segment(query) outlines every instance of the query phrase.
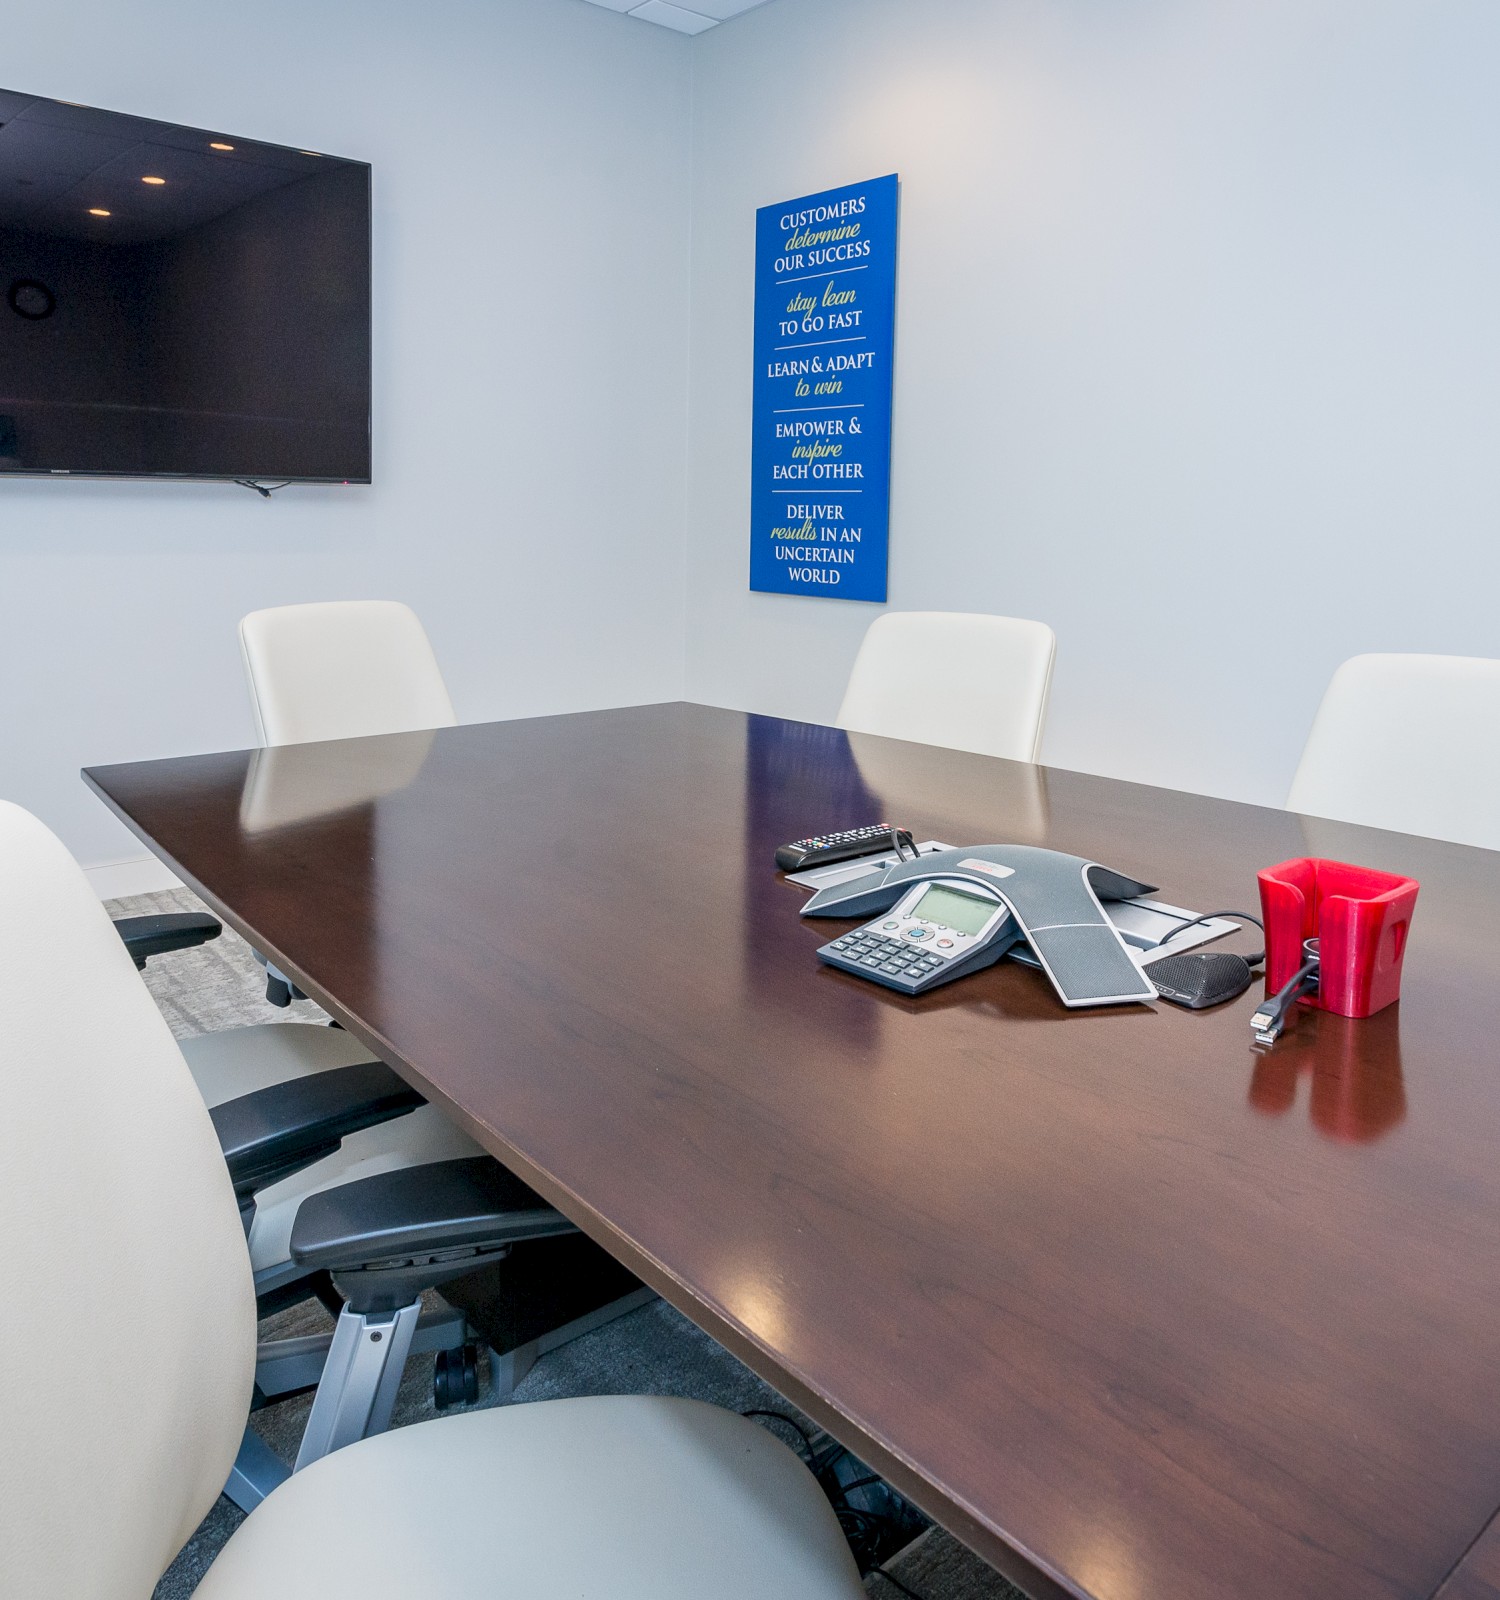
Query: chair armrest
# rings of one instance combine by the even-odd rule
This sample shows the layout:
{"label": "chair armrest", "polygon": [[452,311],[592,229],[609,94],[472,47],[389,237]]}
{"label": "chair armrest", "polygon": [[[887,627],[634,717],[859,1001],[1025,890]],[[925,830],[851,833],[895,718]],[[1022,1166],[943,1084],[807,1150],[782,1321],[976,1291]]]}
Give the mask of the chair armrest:
{"label": "chair armrest", "polygon": [[411,1112],[426,1102],[383,1062],[372,1061],[297,1077],[217,1105],[210,1113],[240,1201],[333,1152],[346,1136]]}
{"label": "chair armrest", "polygon": [[222,932],[222,924],[207,913],[181,913],[140,916],[117,919],[113,924],[139,970],[148,959],[157,955],[194,947],[218,938]]}
{"label": "chair armrest", "polygon": [[348,1291],[350,1274],[366,1273],[371,1282],[416,1277],[419,1291],[474,1268],[476,1254],[501,1250],[517,1242],[575,1231],[571,1223],[512,1173],[486,1155],[393,1170],[312,1194],[299,1207],[289,1242],[292,1259],[304,1268],[327,1270],[339,1276],[339,1286]]}

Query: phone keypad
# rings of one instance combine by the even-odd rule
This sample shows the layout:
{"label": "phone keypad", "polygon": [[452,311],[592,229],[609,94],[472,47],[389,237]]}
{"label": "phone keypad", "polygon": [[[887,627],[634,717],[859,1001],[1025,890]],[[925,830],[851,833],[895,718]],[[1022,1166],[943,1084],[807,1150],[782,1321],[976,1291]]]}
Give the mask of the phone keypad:
{"label": "phone keypad", "polygon": [[939,970],[944,964],[944,959],[926,950],[911,947],[895,939],[861,930],[831,942],[829,948],[846,962],[886,976],[900,976],[911,979],[924,977]]}

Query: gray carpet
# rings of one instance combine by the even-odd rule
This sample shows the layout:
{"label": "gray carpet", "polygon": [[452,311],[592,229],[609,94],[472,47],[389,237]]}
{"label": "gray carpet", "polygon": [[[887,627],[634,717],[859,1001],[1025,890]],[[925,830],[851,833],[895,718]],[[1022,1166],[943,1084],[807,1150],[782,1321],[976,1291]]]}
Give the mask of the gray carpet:
{"label": "gray carpet", "polygon": [[[507,1402],[497,1400],[483,1372],[478,1407],[581,1395],[645,1393],[696,1397],[737,1411],[765,1408],[796,1415],[789,1403],[705,1334],[663,1302],[657,1302],[544,1356]],[[145,972],[147,984],[177,1037],[278,1018],[326,1021],[318,1006],[304,1001],[278,1014],[264,1003],[264,975],[244,943],[227,929],[217,941],[194,950],[152,960]],[[893,1576],[923,1600],[1020,1600],[1019,1592],[942,1530],[933,1527],[886,1564]],[[156,1588],[154,1600],[187,1600],[218,1551],[244,1517],[222,1496]],[[261,1410],[252,1420],[264,1439],[290,1463],[312,1400],[301,1395]],[[413,1358],[403,1380],[393,1425],[400,1426],[435,1417],[432,1395],[432,1356]],[[326,1330],[332,1323],[320,1306],[310,1302],[262,1322],[262,1338]],[[114,916],[202,909],[195,897],[182,890],[109,902]],[[866,1580],[867,1593],[882,1600],[898,1600],[903,1591],[874,1572]]]}

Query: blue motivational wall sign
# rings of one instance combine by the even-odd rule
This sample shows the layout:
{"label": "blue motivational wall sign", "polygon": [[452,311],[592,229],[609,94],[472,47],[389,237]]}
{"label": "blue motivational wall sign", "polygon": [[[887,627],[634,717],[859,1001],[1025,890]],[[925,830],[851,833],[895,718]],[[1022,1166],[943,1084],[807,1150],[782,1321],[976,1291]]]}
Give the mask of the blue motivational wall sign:
{"label": "blue motivational wall sign", "polygon": [[886,600],[898,195],[898,177],[892,175],[760,209],[757,213],[750,589],[879,602]]}

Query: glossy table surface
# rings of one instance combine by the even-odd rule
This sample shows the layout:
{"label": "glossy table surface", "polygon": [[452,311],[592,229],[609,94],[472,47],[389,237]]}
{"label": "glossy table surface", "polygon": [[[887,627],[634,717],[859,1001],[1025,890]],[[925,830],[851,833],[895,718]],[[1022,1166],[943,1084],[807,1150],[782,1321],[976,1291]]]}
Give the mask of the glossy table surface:
{"label": "glossy table surface", "polygon": [[[1500,1503],[1500,855],[1092,777],[691,705],[669,705],[92,769],[94,788],[220,914],[603,1244],[1032,1594],[1179,1600],[1483,1596],[1486,1527]],[[1256,868],[1307,853],[1413,874],[1421,883],[1400,1005],[1362,1023],[1306,1011],[1271,1053],[1253,1051],[1247,1022],[1260,988],[1210,1014],[1142,1007],[1069,1014],[1037,974],[1008,963],[914,1001],[820,966],[813,950],[843,925],[799,920],[802,893],[773,870],[775,845],[817,831],[887,818],[950,843],[1045,843],[1160,884],[1164,897],[1199,909],[1256,908]]]}
{"label": "glossy table surface", "polygon": [[1440,1600],[1500,1600],[1500,1524],[1493,1521],[1440,1592]]}

